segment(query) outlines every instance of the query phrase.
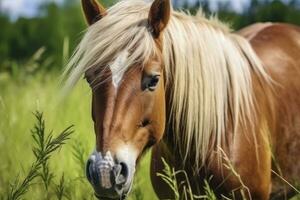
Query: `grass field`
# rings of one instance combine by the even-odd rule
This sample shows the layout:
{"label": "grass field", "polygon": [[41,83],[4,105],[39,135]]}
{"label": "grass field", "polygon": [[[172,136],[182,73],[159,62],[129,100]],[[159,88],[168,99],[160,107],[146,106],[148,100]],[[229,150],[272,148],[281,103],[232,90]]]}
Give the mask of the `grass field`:
{"label": "grass field", "polygon": [[[90,115],[90,91],[83,79],[74,90],[64,100],[59,100],[59,79],[56,75],[43,73],[31,77],[13,78],[3,73],[0,77],[0,155],[1,160],[0,169],[0,199],[7,199],[8,192],[12,184],[16,178],[22,180],[34,161],[34,156],[32,152],[33,144],[30,130],[36,121],[33,113],[37,110],[44,113],[44,118],[46,122],[46,130],[49,132],[53,130],[54,135],[58,133],[70,125],[74,125],[75,132],[71,135],[71,139],[57,152],[50,159],[50,170],[54,175],[49,188],[45,188],[42,181],[39,177],[35,179],[29,190],[22,199],[59,199],[56,195],[56,189],[60,182],[62,176],[64,176],[64,189],[63,199],[94,199],[92,190],[85,178],[83,163],[93,149],[95,141],[92,122]],[[140,164],[135,181],[134,188],[129,199],[157,199],[152,189],[149,177],[149,152]]]}

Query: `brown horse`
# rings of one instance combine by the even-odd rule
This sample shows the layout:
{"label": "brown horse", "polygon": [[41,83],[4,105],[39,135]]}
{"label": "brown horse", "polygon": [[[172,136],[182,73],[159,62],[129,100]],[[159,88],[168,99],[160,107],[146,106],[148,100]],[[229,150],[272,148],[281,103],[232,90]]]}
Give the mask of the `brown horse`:
{"label": "brown horse", "polygon": [[[195,194],[203,193],[204,180],[208,181],[210,186],[219,198],[254,199],[284,198],[294,194],[296,189],[292,186],[300,180],[300,28],[291,25],[274,23],[256,24],[235,33],[216,19],[207,19],[199,12],[196,17],[171,10],[170,0],[156,0],[152,3],[136,0],[122,1],[107,10],[94,0],[82,0],[83,8],[89,27],[66,69],[68,77],[66,87],[71,88],[84,73],[93,91],[92,104],[92,115],[96,136],[96,147],[87,164],[87,176],[95,191],[96,196],[101,199],[116,199],[125,198],[131,187],[136,165],[146,150],[153,146],[151,168],[152,184],[160,199],[174,198],[173,192],[156,173],[163,171],[162,157],[177,170],[184,170]],[[179,190],[184,198],[184,186],[179,183]],[[178,183],[184,181],[184,177],[178,176]]]}

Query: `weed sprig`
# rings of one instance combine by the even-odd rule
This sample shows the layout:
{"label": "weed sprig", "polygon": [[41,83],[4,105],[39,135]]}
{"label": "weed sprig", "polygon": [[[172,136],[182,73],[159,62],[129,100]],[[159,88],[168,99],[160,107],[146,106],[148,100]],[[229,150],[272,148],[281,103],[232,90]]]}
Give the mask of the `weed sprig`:
{"label": "weed sprig", "polygon": [[10,190],[7,197],[7,200],[18,200],[27,193],[30,187],[33,183],[33,180],[38,177],[42,177],[41,178],[47,191],[49,186],[49,185],[54,176],[49,169],[49,165],[48,161],[55,151],[56,151],[62,147],[70,137],[73,132],[72,127],[74,126],[70,126],[64,130],[55,138],[51,131],[47,136],[45,133],[45,122],[43,118],[43,113],[37,112],[33,115],[35,115],[37,121],[34,127],[31,131],[33,140],[36,142],[33,148],[33,153],[35,157],[35,161],[31,166],[27,174],[22,181],[18,176],[12,185],[10,185]]}

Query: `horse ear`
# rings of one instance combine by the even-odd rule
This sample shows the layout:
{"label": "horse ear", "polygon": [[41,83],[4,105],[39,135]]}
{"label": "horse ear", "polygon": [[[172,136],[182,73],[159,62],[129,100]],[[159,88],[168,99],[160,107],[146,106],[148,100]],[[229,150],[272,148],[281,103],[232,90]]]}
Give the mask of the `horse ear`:
{"label": "horse ear", "polygon": [[151,6],[148,18],[148,22],[152,31],[154,37],[157,38],[158,38],[160,34],[166,27],[169,21],[171,13],[171,5],[170,0],[155,0]]}
{"label": "horse ear", "polygon": [[97,0],[81,0],[82,4],[83,11],[88,24],[91,25],[98,21],[99,20],[106,15],[106,10],[102,5],[97,2]]}

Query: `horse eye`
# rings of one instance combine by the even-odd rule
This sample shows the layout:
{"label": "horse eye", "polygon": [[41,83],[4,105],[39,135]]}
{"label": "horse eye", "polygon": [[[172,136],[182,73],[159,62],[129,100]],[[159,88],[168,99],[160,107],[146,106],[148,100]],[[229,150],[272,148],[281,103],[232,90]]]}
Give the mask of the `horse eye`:
{"label": "horse eye", "polygon": [[150,75],[152,76],[148,76],[144,77],[142,87],[143,90],[149,89],[149,91],[154,91],[156,89],[157,83],[158,85],[160,75]]}
{"label": "horse eye", "polygon": [[148,87],[149,89],[154,88],[156,87],[159,81],[159,76],[153,76],[150,81],[148,85]]}

